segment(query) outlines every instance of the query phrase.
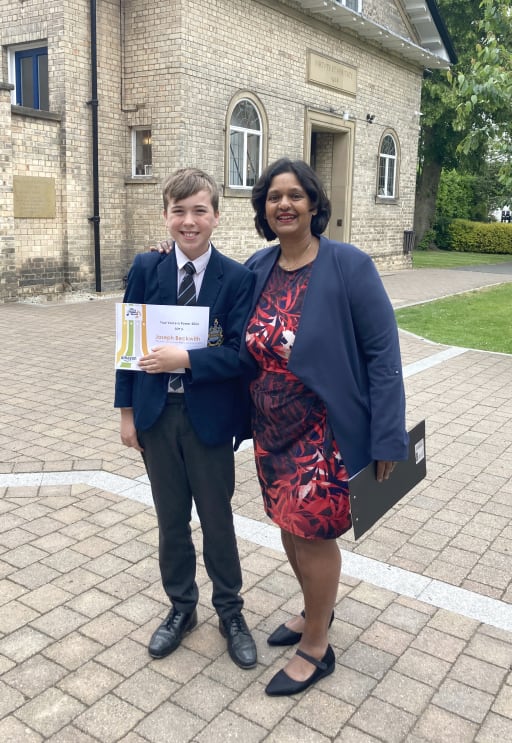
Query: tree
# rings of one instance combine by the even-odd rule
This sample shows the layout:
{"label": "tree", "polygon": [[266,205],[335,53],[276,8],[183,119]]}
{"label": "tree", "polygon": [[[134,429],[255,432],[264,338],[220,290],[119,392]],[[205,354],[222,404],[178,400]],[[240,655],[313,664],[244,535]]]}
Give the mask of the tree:
{"label": "tree", "polygon": [[[419,163],[417,180],[414,227],[416,236],[416,244],[422,240],[426,232],[432,227],[440,178],[443,167],[452,168],[459,166],[464,159],[464,151],[458,148],[477,119],[474,112],[466,111],[466,120],[462,120],[458,107],[459,94],[447,70],[433,71],[425,80],[422,89],[422,114],[419,151]],[[478,22],[484,18],[480,0],[437,0],[440,10],[457,51],[458,61],[453,71],[454,76],[461,74],[467,78],[471,72],[471,66],[477,45],[480,40]],[[487,149],[487,144],[483,138],[472,142],[471,157],[473,163],[482,163]]]}
{"label": "tree", "polygon": [[499,181],[512,192],[512,89],[512,10],[510,0],[482,0],[479,7],[483,14],[477,26],[480,38],[475,47],[469,71],[457,70],[452,78],[453,88],[458,100],[454,125],[456,130],[464,135],[457,149],[466,157],[480,151],[490,141],[493,160],[497,164]]}

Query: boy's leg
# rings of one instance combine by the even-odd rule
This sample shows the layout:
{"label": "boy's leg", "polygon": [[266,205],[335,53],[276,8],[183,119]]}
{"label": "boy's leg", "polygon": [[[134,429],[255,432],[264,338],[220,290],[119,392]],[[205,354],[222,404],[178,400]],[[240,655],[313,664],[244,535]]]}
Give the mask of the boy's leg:
{"label": "boy's leg", "polygon": [[191,426],[188,434],[184,440],[184,453],[188,476],[203,531],[203,552],[206,568],[213,584],[212,600],[219,617],[219,629],[226,639],[230,656],[237,665],[245,669],[255,667],[257,660],[256,646],[242,614],[243,601],[240,595],[242,578],[231,507],[231,501],[234,490],[234,457],[232,443],[214,447],[207,447],[198,439]]}
{"label": "boy's leg", "polygon": [[159,562],[163,587],[174,607],[181,612],[190,613],[194,611],[198,600],[198,589],[195,581],[196,569],[196,556],[191,534],[190,523],[192,503],[191,491],[183,458],[182,441],[182,432],[183,422],[186,417],[182,395],[177,395],[172,397],[159,418],[152,428],[146,431],[138,432],[139,441],[144,449],[144,460],[150,481],[159,527]]}
{"label": "boy's leg", "polygon": [[203,555],[206,569],[213,585],[212,601],[220,619],[228,619],[242,610],[243,601],[240,595],[242,584],[242,577],[231,506],[231,502],[234,490],[234,456],[232,443],[214,447],[203,444],[190,426],[187,436],[183,439],[185,465],[201,525],[203,536]]}

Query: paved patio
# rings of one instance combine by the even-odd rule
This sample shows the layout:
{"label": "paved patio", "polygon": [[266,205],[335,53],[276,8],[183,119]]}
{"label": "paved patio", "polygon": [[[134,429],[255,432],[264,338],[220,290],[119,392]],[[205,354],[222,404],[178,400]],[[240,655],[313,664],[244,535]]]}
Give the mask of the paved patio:
{"label": "paved patio", "polygon": [[[218,743],[227,741],[380,743],[503,743],[512,737],[512,357],[438,345],[403,333],[401,338],[410,425],[427,418],[427,478],[356,544],[350,534],[338,540],[343,551],[343,569],[331,638],[338,660],[336,672],[296,698],[268,699],[262,689],[293,649],[269,648],[265,637],[276,625],[303,607],[276,530],[264,515],[250,448],[238,452],[234,512],[244,575],[245,614],[258,644],[259,665],[247,672],[232,664],[217,628],[204,566],[199,566],[199,625],[172,656],[156,662],[147,655],[147,638],[168,609],[158,575],[156,522],[147,481],[139,456],[119,443],[117,411],[112,408],[114,307],[116,297],[58,304],[20,304],[0,306],[3,345],[0,397],[0,740],[4,743],[111,743]],[[483,271],[407,271],[383,277],[391,299],[398,306],[511,280],[512,274]],[[196,521],[194,535],[201,556],[201,531]]]}

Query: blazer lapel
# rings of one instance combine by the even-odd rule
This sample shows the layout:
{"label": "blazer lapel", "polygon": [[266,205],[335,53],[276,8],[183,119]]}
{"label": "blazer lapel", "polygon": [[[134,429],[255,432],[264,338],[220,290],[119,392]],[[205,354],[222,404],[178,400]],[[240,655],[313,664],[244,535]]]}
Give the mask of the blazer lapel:
{"label": "blazer lapel", "polygon": [[324,307],[325,287],[325,277],[330,276],[335,268],[330,258],[331,254],[325,247],[326,238],[321,235],[319,250],[313,265],[304,297],[301,313],[295,337],[294,345],[290,354],[289,364],[293,365],[295,358],[300,354],[308,355],[308,346],[310,339],[319,332],[319,316],[324,329],[330,325],[330,319],[333,313],[329,311],[329,306]]}
{"label": "blazer lapel", "polygon": [[260,263],[257,265],[255,285],[253,295],[253,300],[251,308],[251,315],[265,286],[269,276],[278,258],[280,249],[279,246],[274,246],[266,255],[262,256]]}
{"label": "blazer lapel", "polygon": [[220,259],[220,255],[216,248],[212,244],[212,252],[206,268],[201,287],[197,300],[197,304],[201,306],[207,306],[213,308],[222,285],[223,270],[222,263]]}
{"label": "blazer lapel", "polygon": [[162,299],[162,304],[176,305],[177,301],[177,265],[175,252],[172,250],[162,260],[157,269],[159,292]]}
{"label": "blazer lapel", "polygon": [[242,341],[240,349],[240,357],[245,364],[254,369],[256,368],[256,363],[254,359],[247,349],[246,343],[244,342],[248,324],[261,294],[278,257],[280,249],[278,245],[268,250],[266,254],[259,255],[256,253],[254,257],[255,261],[250,267],[256,276],[251,307],[245,322],[242,337]]}

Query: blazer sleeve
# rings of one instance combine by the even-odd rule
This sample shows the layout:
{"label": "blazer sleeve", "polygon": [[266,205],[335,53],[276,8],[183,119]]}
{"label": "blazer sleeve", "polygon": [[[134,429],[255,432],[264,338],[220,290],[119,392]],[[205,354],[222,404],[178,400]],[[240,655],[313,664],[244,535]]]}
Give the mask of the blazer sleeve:
{"label": "blazer sleeve", "polygon": [[360,352],[363,356],[367,368],[370,404],[370,415],[371,455],[374,460],[399,460],[407,458],[408,450],[408,440],[405,424],[405,399],[398,332],[393,308],[376,268],[370,257],[366,256],[357,266],[349,284],[353,323]]}
{"label": "blazer sleeve", "polygon": [[[223,288],[223,296],[218,308],[224,318],[222,328],[223,337],[221,345],[198,349],[194,349],[189,352],[191,367],[187,376],[187,380],[190,384],[225,380],[240,376],[242,369],[242,365],[239,355],[242,334],[251,305],[254,282],[254,274],[240,264],[236,272],[232,272],[229,279]],[[215,314],[216,308],[211,315]]]}

